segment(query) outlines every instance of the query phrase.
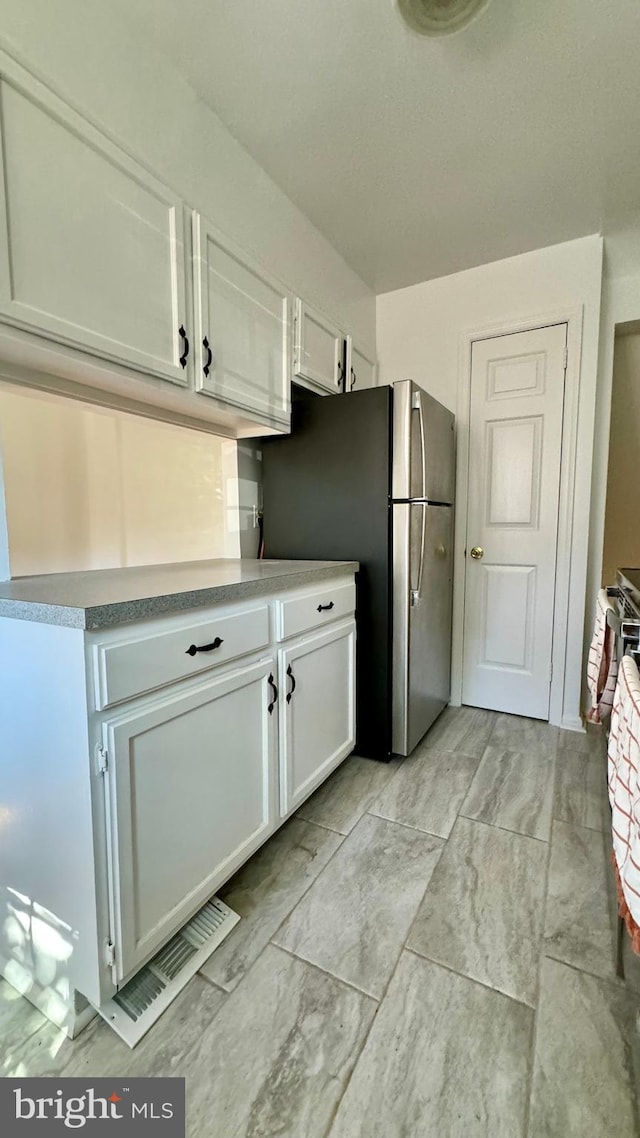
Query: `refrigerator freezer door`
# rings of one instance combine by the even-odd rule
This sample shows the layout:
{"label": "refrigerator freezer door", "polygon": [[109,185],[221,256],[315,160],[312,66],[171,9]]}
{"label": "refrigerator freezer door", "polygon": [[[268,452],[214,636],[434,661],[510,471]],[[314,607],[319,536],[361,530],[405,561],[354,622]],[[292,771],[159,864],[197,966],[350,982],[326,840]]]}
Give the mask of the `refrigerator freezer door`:
{"label": "refrigerator freezer door", "polygon": [[393,598],[394,620],[392,716],[392,744],[394,753],[409,755],[449,700],[450,684],[452,594],[452,508],[445,506],[435,506],[420,502],[393,504]]}
{"label": "refrigerator freezer door", "polygon": [[455,477],[454,415],[410,380],[393,384],[394,400],[393,446],[392,495],[394,500],[423,499],[435,502],[454,503]]}

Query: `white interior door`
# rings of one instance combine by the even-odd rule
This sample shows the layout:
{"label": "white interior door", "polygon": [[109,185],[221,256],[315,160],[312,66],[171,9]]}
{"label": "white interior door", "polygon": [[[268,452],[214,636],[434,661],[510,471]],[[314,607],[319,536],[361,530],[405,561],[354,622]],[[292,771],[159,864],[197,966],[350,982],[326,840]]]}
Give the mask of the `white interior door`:
{"label": "white interior door", "polygon": [[462,703],[543,719],[548,719],[551,675],[552,641],[567,325],[561,324],[475,342],[472,346],[469,468]]}

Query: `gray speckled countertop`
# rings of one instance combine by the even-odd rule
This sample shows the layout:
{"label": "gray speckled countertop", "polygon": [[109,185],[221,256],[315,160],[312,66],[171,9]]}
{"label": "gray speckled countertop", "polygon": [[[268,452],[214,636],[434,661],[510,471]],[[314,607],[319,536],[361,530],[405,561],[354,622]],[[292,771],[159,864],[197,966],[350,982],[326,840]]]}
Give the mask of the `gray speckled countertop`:
{"label": "gray speckled countertop", "polygon": [[263,595],[275,591],[280,587],[289,588],[329,579],[358,569],[358,562],[231,559],[214,560],[24,577],[0,584],[0,616],[83,629],[96,629],[173,612]]}

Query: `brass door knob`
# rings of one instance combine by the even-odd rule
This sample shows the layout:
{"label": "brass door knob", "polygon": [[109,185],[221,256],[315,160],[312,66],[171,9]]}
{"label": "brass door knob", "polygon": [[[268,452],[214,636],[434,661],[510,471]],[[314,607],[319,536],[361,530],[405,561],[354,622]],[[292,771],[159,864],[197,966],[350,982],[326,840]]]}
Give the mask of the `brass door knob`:
{"label": "brass door knob", "polygon": [[479,546],[474,546],[470,551],[470,555],[472,559],[478,560],[482,559],[484,555],[484,552],[483,548]]}

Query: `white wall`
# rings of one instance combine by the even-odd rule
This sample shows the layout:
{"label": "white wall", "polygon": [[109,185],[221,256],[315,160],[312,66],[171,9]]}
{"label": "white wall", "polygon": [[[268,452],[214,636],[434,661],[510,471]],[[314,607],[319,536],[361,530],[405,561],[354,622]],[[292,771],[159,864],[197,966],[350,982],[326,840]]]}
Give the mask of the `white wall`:
{"label": "white wall", "polygon": [[2,454],[11,576],[239,556],[240,548],[236,443],[217,437],[48,395],[0,385],[0,450]]}
{"label": "white wall", "polygon": [[[584,319],[579,367],[579,407],[569,593],[567,614],[568,632],[562,719],[567,726],[577,726],[580,702],[590,503],[602,267],[602,238],[589,236],[379,296],[377,300],[377,343],[380,383],[412,377],[451,409],[459,413],[461,390],[469,382],[463,345],[468,333],[484,334],[560,312],[581,311]],[[458,657],[454,664],[454,680],[459,681],[463,574],[457,571],[455,603],[458,626]],[[458,518],[456,549],[459,567],[464,546],[464,531]]]}

